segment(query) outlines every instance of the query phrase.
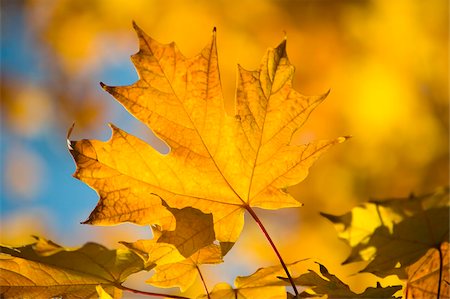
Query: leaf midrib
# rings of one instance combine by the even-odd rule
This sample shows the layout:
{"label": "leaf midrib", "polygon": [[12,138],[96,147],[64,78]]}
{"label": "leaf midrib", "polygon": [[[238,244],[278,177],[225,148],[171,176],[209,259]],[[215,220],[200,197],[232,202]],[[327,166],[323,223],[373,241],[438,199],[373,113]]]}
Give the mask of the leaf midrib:
{"label": "leaf midrib", "polygon": [[[149,50],[157,62],[159,67],[161,71],[168,83],[173,93],[180,104],[184,112],[187,116],[193,127],[195,131],[199,137],[203,145],[214,164],[220,175],[224,180],[227,185],[242,203],[244,207],[248,204],[244,201],[241,197],[230,183],[223,173],[213,157],[210,151],[198,129],[185,107],[183,102],[173,88],[172,84],[162,66],[159,59],[155,55],[146,38],[143,38],[144,41]],[[216,42],[215,32],[213,35],[213,41],[211,45],[208,60],[207,74],[209,74],[211,62],[211,59],[213,48]],[[209,83],[209,76],[207,76],[207,88],[206,92],[208,93]],[[218,203],[229,204],[229,203],[218,201],[214,201]],[[231,205],[236,205],[235,203]]]}
{"label": "leaf midrib", "polygon": [[[281,56],[279,60],[278,61],[273,79],[273,81],[270,80],[269,68],[267,65],[267,76],[271,82],[270,89],[269,98],[268,96],[267,98],[263,91],[263,94],[267,101],[267,104],[264,110],[264,116],[262,125],[261,129],[261,133],[259,139],[256,153],[252,168],[248,190],[247,195],[247,200],[249,207],[250,205],[250,198],[252,187],[254,174],[259,156],[260,150],[262,146],[262,142],[266,121],[265,121],[268,113],[268,109],[270,100],[273,94],[272,90],[275,79],[282,57]],[[258,82],[261,89],[262,90],[264,89],[263,88],[261,84],[261,80],[259,78]],[[258,71],[259,76],[261,72],[262,71]],[[258,194],[262,192],[261,190]]]}

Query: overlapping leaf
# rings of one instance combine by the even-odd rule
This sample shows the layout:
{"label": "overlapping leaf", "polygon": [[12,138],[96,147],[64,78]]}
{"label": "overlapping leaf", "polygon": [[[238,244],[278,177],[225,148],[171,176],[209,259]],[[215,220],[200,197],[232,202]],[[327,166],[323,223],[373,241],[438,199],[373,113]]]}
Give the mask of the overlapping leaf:
{"label": "overlapping leaf", "polygon": [[334,144],[344,141],[343,137],[334,140],[316,141],[302,145],[291,144],[291,138],[294,132],[302,126],[311,112],[327,95],[312,97],[302,95],[292,88],[294,68],[287,58],[285,40],[276,49],[269,49],[257,71],[248,71],[239,67],[236,100],[236,114],[233,118],[225,113],[218,66],[215,33],[211,42],[194,58],[185,58],[173,43],[166,45],[158,43],[136,26],[141,49],[132,58],[141,79],[130,86],[114,87],[102,86],[110,93],[131,113],[150,128],[170,146],[170,153],[163,156],[142,140],[112,125],[112,136],[109,141],[83,140],[70,142],[71,152],[77,164],[75,176],[97,190],[100,196],[100,201],[85,223],[108,225],[127,221],[142,224],[157,224],[163,230],[174,230],[173,216],[162,204],[160,198],[164,199],[168,206],[179,209],[190,206],[207,214],[212,213],[216,240],[222,241],[222,248],[229,248],[237,239],[243,227],[243,212],[251,207],[275,209],[302,205],[283,190],[287,187],[299,183],[307,176],[309,168],[318,157]]}
{"label": "overlapping leaf", "polygon": [[211,214],[205,214],[198,210],[191,207],[186,207],[181,209],[171,208],[163,201],[163,205],[174,215],[176,222],[174,231],[163,231],[159,230],[155,227],[153,230],[158,243],[165,243],[174,245],[180,253],[186,258],[187,258],[199,250],[211,244],[215,241],[215,234],[213,224],[213,218]]}
{"label": "overlapping leaf", "polygon": [[[325,266],[319,263],[321,276],[313,270],[309,270],[309,273],[303,274],[301,276],[294,278],[295,284],[303,286],[307,286],[310,288],[299,294],[298,298],[320,297],[327,295],[327,299],[352,298],[376,298],[380,299],[389,298],[396,298],[392,296],[398,291],[401,290],[401,286],[396,286],[382,287],[378,282],[376,288],[368,287],[364,292],[359,294],[352,291],[347,284],[346,284],[334,275],[329,273]],[[287,278],[281,278],[285,281],[288,282]],[[291,294],[288,298],[295,298]]]}
{"label": "overlapping leaf", "polygon": [[[289,279],[285,278],[285,273],[281,265],[278,265],[259,269],[254,273],[248,276],[237,277],[235,280],[235,288],[225,283],[220,283],[216,285],[210,294],[211,299],[227,298],[232,299],[257,298],[261,299],[284,298],[294,298],[292,294],[287,293],[285,287],[290,285]],[[296,285],[307,288],[306,290],[300,293],[298,298],[304,298],[321,297],[325,295],[330,299],[335,298],[394,298],[393,294],[400,290],[402,286],[392,286],[383,288],[378,284],[376,288],[370,287],[360,294],[351,291],[349,287],[335,276],[329,273],[325,266],[319,264],[321,276],[311,269],[306,273],[298,275],[293,278]],[[287,265],[291,273],[297,272],[299,269],[293,270],[305,261],[300,261]],[[206,299],[208,295],[202,295],[198,299]]]}
{"label": "overlapping leaf", "polygon": [[439,293],[439,298],[450,298],[450,288],[449,257],[449,243],[443,243],[440,249],[440,254],[438,249],[434,248],[429,250],[421,259],[406,269],[408,278],[406,284],[404,294],[407,299],[417,298],[428,299],[438,298],[438,291]]}
{"label": "overlapping leaf", "polygon": [[129,250],[124,249],[110,250],[96,243],[88,243],[76,250],[68,250],[50,241],[38,237],[36,244],[13,248],[1,246],[2,257],[0,261],[1,274],[0,278],[1,294],[2,298],[52,298],[56,297],[67,298],[98,298],[97,290],[99,285],[106,292],[114,298],[121,298],[121,291],[118,287],[129,275],[145,269],[143,260],[138,256]]}
{"label": "overlapping leaf", "polygon": [[[140,240],[133,243],[121,242],[126,246],[142,257],[148,265],[154,265],[155,274],[146,282],[154,286],[163,288],[178,287],[183,291],[189,288],[195,281],[199,274],[199,266],[203,264],[217,264],[223,262],[222,258],[223,254],[219,245],[211,244],[195,250],[191,255],[186,258],[180,254],[176,246],[162,242],[165,238],[165,234],[169,233],[172,237],[180,232],[162,232],[154,227],[154,239],[150,240]],[[179,242],[180,248],[186,248],[186,242]],[[181,210],[190,209],[191,208],[185,208]],[[200,218],[198,222],[203,222]]]}
{"label": "overlapping leaf", "polygon": [[[209,295],[210,299],[243,299],[248,298],[271,299],[285,299],[287,295],[285,286],[290,285],[289,282],[285,282],[278,277],[286,274],[285,273],[281,265],[272,266],[259,269],[249,276],[237,276],[234,283],[234,288],[226,283],[220,283],[215,286]],[[299,263],[303,262],[303,260],[287,265],[290,271]],[[206,294],[198,297],[200,299],[205,299],[209,297]]]}
{"label": "overlapping leaf", "polygon": [[113,299],[110,294],[109,294],[105,291],[101,285],[98,285],[96,288],[97,294],[98,292],[99,299]]}
{"label": "overlapping leaf", "polygon": [[164,288],[179,287],[181,291],[184,291],[190,287],[195,281],[199,274],[199,266],[203,264],[217,264],[223,262],[220,246],[212,244],[199,250],[188,258],[177,263],[167,264],[155,267],[155,274],[148,280],[146,282],[154,286]]}
{"label": "overlapping leaf", "polygon": [[379,201],[372,201],[361,206],[355,208],[350,212],[341,216],[322,214],[334,223],[341,239],[348,243],[352,248],[350,255],[344,263],[359,261],[369,261],[369,264],[361,271],[370,272],[383,277],[394,273],[405,279],[405,267],[414,263],[427,253],[428,249],[437,248],[449,240],[449,189],[445,188],[432,194],[418,197],[412,196],[405,199],[395,199]]}

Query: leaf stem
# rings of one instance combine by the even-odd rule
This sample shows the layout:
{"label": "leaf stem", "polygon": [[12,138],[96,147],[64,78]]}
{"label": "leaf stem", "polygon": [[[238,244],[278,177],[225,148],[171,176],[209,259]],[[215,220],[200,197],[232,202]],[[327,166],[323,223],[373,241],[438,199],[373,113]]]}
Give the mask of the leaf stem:
{"label": "leaf stem", "polygon": [[376,203],[376,210],[382,226],[385,226],[380,210],[380,207],[378,203]]}
{"label": "leaf stem", "polygon": [[267,231],[259,218],[250,206],[245,206],[246,210],[248,211],[255,221],[257,223],[276,254],[292,286],[296,296],[297,298],[299,294],[295,284],[291,275],[290,274],[288,269],[281,255],[278,250]]}
{"label": "leaf stem", "polygon": [[201,271],[200,272],[200,268],[196,265],[196,267],[202,282],[207,295],[208,299],[210,299],[210,294],[208,290],[207,286]]}
{"label": "leaf stem", "polygon": [[437,247],[439,254],[439,277],[438,284],[437,299],[441,298],[440,297],[441,287],[442,280],[443,266],[443,254],[441,249],[441,245],[440,243],[438,247]]}
{"label": "leaf stem", "polygon": [[130,288],[127,287],[122,285],[117,286],[117,287],[125,291],[134,292],[132,293],[140,294],[148,296],[161,297],[169,298],[184,299],[188,299],[190,298],[182,296],[167,294],[165,294],[150,292],[143,291]]}

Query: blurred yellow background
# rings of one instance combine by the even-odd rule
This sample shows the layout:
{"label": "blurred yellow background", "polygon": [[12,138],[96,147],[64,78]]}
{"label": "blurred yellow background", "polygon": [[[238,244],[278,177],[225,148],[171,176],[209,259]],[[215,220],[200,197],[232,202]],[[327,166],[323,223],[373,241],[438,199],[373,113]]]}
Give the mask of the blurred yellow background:
{"label": "blurred yellow background", "polygon": [[[112,122],[146,139],[163,151],[161,144],[147,129],[129,117],[123,108],[97,84],[102,81],[109,85],[128,85],[138,78],[128,57],[137,51],[137,39],[131,25],[132,20],[158,41],[166,43],[175,41],[186,56],[194,56],[210,39],[212,28],[216,25],[221,74],[227,110],[232,113],[238,63],[247,69],[256,69],[267,48],[276,46],[287,34],[287,51],[292,64],[296,67],[294,87],[302,93],[309,95],[321,94],[331,89],[328,99],[320,105],[296,137],[296,142],[352,135],[352,139],[334,148],[315,164],[307,180],[289,191],[306,206],[298,210],[258,211],[288,262],[309,257],[320,261],[357,291],[361,291],[369,284],[374,286],[376,279],[372,274],[349,276],[361,269],[361,265],[340,266],[349,250],[336,238],[332,225],[318,215],[319,210],[338,215],[369,198],[398,197],[429,192],[449,182],[449,116],[448,59],[449,13],[448,0],[419,1],[409,0],[264,0],[213,1],[99,0],[37,0],[19,1],[2,1],[1,114],[2,133],[1,242],[15,244],[25,242],[31,234],[40,234],[73,246],[90,239],[114,246],[118,240],[132,241],[148,234],[146,230],[125,226],[102,229],[77,224],[86,218],[97,201],[97,194],[70,176],[75,166],[65,146],[65,133],[72,123],[77,123],[72,138],[109,138],[107,123]],[[233,276],[249,274],[261,266],[276,264],[276,257],[249,217],[241,239],[219,268],[205,266],[208,285],[233,280]],[[197,284],[188,294],[202,292],[201,284]],[[393,277],[383,284],[397,282]]]}

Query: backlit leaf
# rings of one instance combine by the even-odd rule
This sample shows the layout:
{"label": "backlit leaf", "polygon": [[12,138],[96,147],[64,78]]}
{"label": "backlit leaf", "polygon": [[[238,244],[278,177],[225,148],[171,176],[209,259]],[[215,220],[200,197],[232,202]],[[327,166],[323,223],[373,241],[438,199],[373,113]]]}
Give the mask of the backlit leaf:
{"label": "backlit leaf", "polygon": [[[380,299],[385,298],[396,298],[392,296],[398,291],[401,290],[401,286],[391,286],[383,288],[378,282],[375,288],[371,287],[367,288],[364,292],[359,294],[352,291],[347,284],[346,284],[334,275],[329,273],[325,266],[318,263],[321,275],[310,269],[309,273],[303,274],[298,277],[294,278],[295,283],[298,285],[310,287],[307,290],[299,294],[298,298],[320,297],[326,294],[328,299],[349,298],[376,298]],[[280,278],[287,282],[288,284],[288,278]],[[290,298],[294,298],[292,295]]]}
{"label": "backlit leaf", "polygon": [[149,280],[145,281],[154,286],[163,288],[178,287],[183,291],[190,287],[195,281],[198,276],[198,267],[203,264],[217,264],[223,262],[220,246],[212,244],[199,250],[191,256],[179,262],[154,267],[155,273]]}
{"label": "backlit leaf", "polygon": [[[248,276],[240,276],[235,279],[235,288],[232,287],[225,283],[218,283],[210,293],[210,298],[228,298],[232,299],[257,298],[263,299],[280,298],[294,298],[292,294],[286,293],[286,286],[290,286],[289,280],[285,278],[285,273],[281,265],[268,267],[259,269],[254,273]],[[392,295],[401,289],[401,286],[395,286],[383,288],[379,285],[375,288],[369,287],[363,293],[358,294],[350,290],[349,286],[344,283],[335,276],[329,273],[327,269],[322,265],[317,263],[320,267],[321,276],[311,269],[307,273],[299,275],[293,277],[295,284],[302,287],[306,287],[306,290],[300,293],[298,298],[302,298],[321,297],[325,295],[329,298],[393,298]],[[291,273],[298,272],[299,266],[304,262],[303,260],[287,265]],[[208,295],[203,295],[198,298],[206,299]]]}
{"label": "backlit leaf", "polygon": [[[222,258],[223,254],[219,245],[211,244],[198,249],[187,258],[183,257],[174,245],[160,242],[166,232],[161,232],[154,226],[154,239],[150,240],[140,240],[133,243],[121,242],[126,246],[142,257],[146,262],[147,265],[154,265],[155,274],[146,282],[154,286],[165,288],[178,287],[183,291],[190,287],[195,281],[199,273],[199,266],[203,264],[217,264],[223,262]],[[185,247],[185,242],[180,242],[181,248]]]}
{"label": "backlit leaf", "polygon": [[98,298],[97,287],[102,285],[102,289],[114,298],[121,298],[121,291],[118,287],[129,275],[145,269],[143,261],[140,257],[129,250],[124,249],[110,250],[96,243],[87,243],[79,249],[71,250],[62,247],[48,240],[38,238],[36,243],[20,247],[13,248],[1,246],[0,268],[1,272],[0,282],[2,298],[51,298],[55,297],[70,298]]}
{"label": "backlit leaf", "polygon": [[174,231],[161,231],[157,238],[159,243],[164,243],[173,244],[182,255],[187,258],[200,249],[214,242],[215,240],[215,234],[213,224],[213,218],[211,214],[205,214],[198,210],[191,207],[186,207],[181,209],[171,208],[166,205],[163,200],[163,203],[174,216],[176,220],[176,226]]}
{"label": "backlit leaf", "polygon": [[[449,280],[450,282],[449,265],[449,243],[443,243],[441,249],[442,257],[439,256],[439,251],[436,249],[430,249],[425,256],[409,267],[406,270],[408,277],[404,292],[406,298],[409,299],[415,298],[432,299],[437,298],[438,289],[440,293],[440,298],[450,298],[450,287]],[[441,265],[440,258],[442,258],[442,276],[439,278]],[[440,278],[440,290],[439,287],[439,280]]]}
{"label": "backlit leaf", "polygon": [[135,242],[130,243],[126,242],[121,242],[121,243],[140,256],[144,260],[146,265],[150,267],[158,265],[161,265],[179,262],[185,259],[185,257],[181,255],[175,246],[171,244],[163,243],[158,243],[158,238],[161,234],[158,230],[154,229],[154,239],[148,240],[139,240]]}
{"label": "backlit leaf", "polygon": [[103,286],[99,285],[97,287],[96,285],[96,290],[98,294],[99,298],[100,299],[114,299],[101,287]]}
{"label": "backlit leaf", "polygon": [[447,187],[432,194],[418,197],[412,196],[405,199],[395,199],[380,201],[372,201],[361,206],[355,208],[350,212],[341,216],[322,214],[334,223],[341,239],[353,247],[350,255],[344,263],[359,261],[369,261],[369,264],[361,271],[370,272],[383,277],[394,273],[405,279],[405,267],[414,263],[422,257],[432,248],[437,248],[449,240],[449,191]]}
{"label": "backlit leaf", "polygon": [[[258,299],[286,298],[286,290],[285,286],[290,284],[279,279],[279,276],[281,276],[285,273],[281,265],[260,268],[252,274],[247,276],[237,276],[234,283],[235,287],[234,288],[226,283],[220,283],[216,285],[210,293],[210,299],[217,299],[222,298],[229,299],[260,298]],[[298,261],[288,265],[289,270],[292,271],[292,268],[299,263],[304,262],[303,261]],[[207,294],[197,297],[203,299],[208,298]]]}
{"label": "backlit leaf", "polygon": [[99,202],[85,223],[107,225],[129,221],[140,224],[156,224],[163,230],[174,230],[173,216],[162,203],[160,197],[172,208],[194,207],[206,214],[212,213],[215,238],[221,242],[222,250],[227,251],[237,239],[243,227],[243,213],[251,207],[274,209],[301,206],[299,202],[283,190],[287,187],[299,183],[307,176],[310,167],[330,146],[345,141],[345,137],[299,145],[291,144],[292,134],[302,126],[312,111],[328,95],[314,96],[305,96],[292,89],[294,68],[289,62],[286,52],[286,40],[276,48],[268,50],[257,71],[248,71],[239,67],[236,100],[236,116],[227,115],[224,108],[218,65],[215,30],[211,42],[194,58],[185,58],[173,43],[165,45],[157,42],[135,26],[139,39],[140,51],[131,57],[141,79],[130,86],[112,87],[101,84],[112,95],[132,114],[150,128],[169,145],[171,152],[164,156],[142,140],[112,125],[112,136],[109,141],[85,140],[70,142],[70,148],[77,165],[75,176],[97,190],[100,196]]}

